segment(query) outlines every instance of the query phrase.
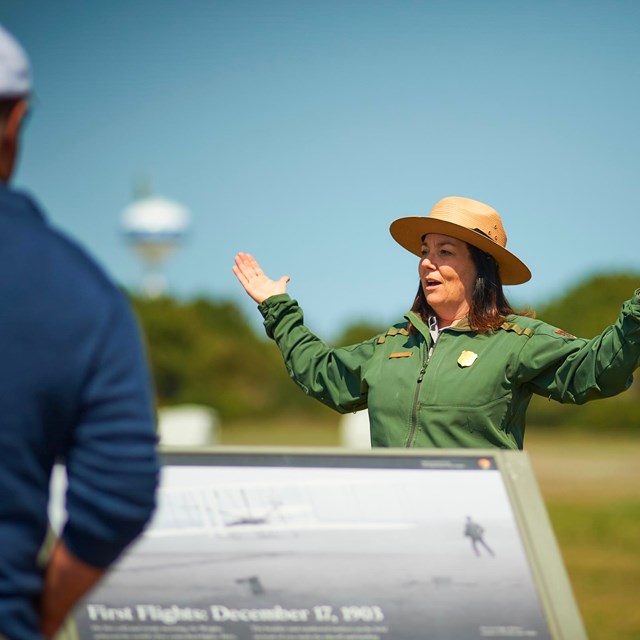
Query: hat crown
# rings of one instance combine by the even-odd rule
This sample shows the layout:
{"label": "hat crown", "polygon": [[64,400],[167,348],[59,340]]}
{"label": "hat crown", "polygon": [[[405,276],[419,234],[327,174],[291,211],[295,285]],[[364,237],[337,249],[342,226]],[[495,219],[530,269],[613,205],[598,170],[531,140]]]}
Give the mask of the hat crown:
{"label": "hat crown", "polygon": [[506,247],[507,237],[500,216],[497,211],[485,203],[464,197],[450,196],[442,199],[433,207],[428,217],[444,221],[461,226],[473,231],[483,234],[502,247]]}

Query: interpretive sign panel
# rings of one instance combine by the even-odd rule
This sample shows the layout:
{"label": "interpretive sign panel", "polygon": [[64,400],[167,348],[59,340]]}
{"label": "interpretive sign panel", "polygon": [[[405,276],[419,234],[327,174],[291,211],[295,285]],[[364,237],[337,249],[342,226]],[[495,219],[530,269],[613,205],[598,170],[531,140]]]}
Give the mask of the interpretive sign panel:
{"label": "interpretive sign panel", "polygon": [[[546,518],[524,454],[495,452],[419,454],[412,452],[361,453],[248,451],[235,449],[198,453],[175,453],[165,455],[157,512],[150,526],[103,581],[76,609],[74,636],[83,640],[199,639],[204,640],[388,640],[504,638],[582,638],[584,634],[559,556],[536,551],[536,532],[531,533],[527,517]],[[545,578],[546,564],[555,564],[552,590]],[[546,520],[541,543],[555,543]],[[526,490],[517,489],[524,479]]]}

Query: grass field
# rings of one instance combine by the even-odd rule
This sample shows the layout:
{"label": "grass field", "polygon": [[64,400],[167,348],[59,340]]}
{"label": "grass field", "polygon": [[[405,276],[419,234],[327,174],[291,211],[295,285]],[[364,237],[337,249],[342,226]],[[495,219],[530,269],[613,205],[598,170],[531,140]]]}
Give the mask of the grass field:
{"label": "grass field", "polygon": [[[640,434],[635,438],[595,436],[574,433],[555,435],[528,427],[526,447],[553,526],[590,640],[640,640]],[[279,446],[339,446],[338,424],[321,422],[308,424],[292,422],[257,425],[237,424],[222,430],[221,444]]]}
{"label": "grass field", "polygon": [[593,437],[537,435],[532,434],[528,434],[527,449],[555,531],[589,637],[593,640],[627,640],[640,639],[640,439]]}

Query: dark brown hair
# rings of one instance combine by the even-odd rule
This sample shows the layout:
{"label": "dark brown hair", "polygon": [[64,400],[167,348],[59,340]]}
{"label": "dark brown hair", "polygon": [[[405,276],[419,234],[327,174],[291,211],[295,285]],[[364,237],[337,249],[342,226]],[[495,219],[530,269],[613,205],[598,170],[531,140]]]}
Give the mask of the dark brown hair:
{"label": "dark brown hair", "polygon": [[[514,314],[529,316],[534,314],[530,311],[515,311],[505,297],[497,263],[492,256],[474,246],[467,243],[473,261],[477,272],[468,319],[470,327],[476,332],[485,333],[499,328],[504,322],[507,315]],[[427,323],[429,315],[436,315],[427,302],[421,282],[411,310]],[[410,325],[409,329],[412,333],[415,329]]]}

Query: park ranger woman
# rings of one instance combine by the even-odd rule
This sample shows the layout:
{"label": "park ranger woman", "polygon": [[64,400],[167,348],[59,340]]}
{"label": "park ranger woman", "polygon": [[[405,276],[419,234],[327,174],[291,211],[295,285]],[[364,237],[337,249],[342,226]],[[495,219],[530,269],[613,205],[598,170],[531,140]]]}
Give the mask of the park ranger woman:
{"label": "park ranger woman", "polygon": [[372,445],[380,447],[498,448],[522,449],[526,411],[533,393],[565,403],[580,403],[617,394],[629,387],[632,375],[640,362],[640,289],[623,305],[617,322],[591,340],[578,338],[526,314],[516,313],[507,302],[502,286],[524,283],[532,277],[527,266],[506,248],[506,236],[499,213],[483,202],[461,197],[445,197],[435,205],[428,216],[404,217],[391,223],[390,233],[401,246],[418,256],[419,289],[412,307],[400,324],[359,344],[334,349],[304,327],[301,308],[286,292],[288,277],[272,280],[264,274],[251,254],[238,253],[232,270],[248,294],[258,303],[268,335],[274,339],[282,354],[289,374],[304,392],[342,413],[368,408]]}

